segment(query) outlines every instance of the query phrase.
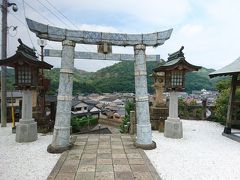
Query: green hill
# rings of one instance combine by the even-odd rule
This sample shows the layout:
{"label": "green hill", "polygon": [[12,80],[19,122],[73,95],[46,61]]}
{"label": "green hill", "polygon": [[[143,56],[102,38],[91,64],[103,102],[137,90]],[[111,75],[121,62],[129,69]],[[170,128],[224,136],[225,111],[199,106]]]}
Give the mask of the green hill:
{"label": "green hill", "polygon": [[[134,63],[132,62],[122,62],[115,64],[112,66],[104,68],[96,72],[92,78],[91,79],[93,84],[96,88],[97,92],[133,92],[135,91],[134,82]],[[152,73],[152,69],[157,66],[156,62],[147,62],[147,71],[148,75]],[[152,82],[153,84],[152,78],[148,77],[148,88],[151,93],[154,90],[151,88]]]}
{"label": "green hill", "polygon": [[[94,73],[92,72],[87,72],[82,70],[74,69],[74,76],[73,95],[83,93],[85,94],[90,93],[100,93],[125,92],[134,92],[134,62],[120,62],[110,66],[102,69]],[[204,89],[211,90],[215,90],[215,86],[219,78],[214,78],[213,80],[209,78],[208,74],[214,71],[213,69],[202,68],[197,72],[191,72],[186,74],[186,79],[185,83],[186,91],[190,92],[193,90],[199,90]],[[58,88],[59,74],[60,68],[53,68],[55,69],[44,71],[47,78],[51,79],[51,85],[50,89],[49,94],[55,94]],[[148,83],[148,87],[149,93],[153,93],[154,89],[152,88],[153,80],[148,76],[152,73],[152,69],[158,66],[157,62],[147,62]],[[9,83],[13,84],[13,77],[10,77],[10,80],[8,82],[8,87],[10,87]],[[11,69],[8,75],[10,76],[13,74]]]}

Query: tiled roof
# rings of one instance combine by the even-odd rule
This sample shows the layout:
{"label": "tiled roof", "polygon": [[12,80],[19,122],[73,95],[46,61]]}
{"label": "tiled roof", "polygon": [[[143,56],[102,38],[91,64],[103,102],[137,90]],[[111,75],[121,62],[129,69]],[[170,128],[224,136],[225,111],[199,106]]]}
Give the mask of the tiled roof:
{"label": "tiled roof", "polygon": [[218,76],[232,75],[233,74],[240,73],[240,57],[231,63],[220,69],[213,72],[209,74],[210,78],[212,78]]}

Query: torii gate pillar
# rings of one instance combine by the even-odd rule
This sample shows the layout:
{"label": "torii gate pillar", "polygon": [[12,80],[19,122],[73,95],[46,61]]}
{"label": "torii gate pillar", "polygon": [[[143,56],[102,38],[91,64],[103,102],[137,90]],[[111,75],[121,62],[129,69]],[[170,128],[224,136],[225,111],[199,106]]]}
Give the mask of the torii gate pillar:
{"label": "torii gate pillar", "polygon": [[48,147],[47,151],[51,153],[60,153],[71,148],[72,145],[70,141],[70,128],[71,112],[72,98],[73,80],[74,58],[74,53],[75,42],[68,40],[64,40],[62,43],[63,48],[62,49],[62,53],[61,68],[60,73],[59,86],[57,100],[57,109],[54,129],[52,142]]}
{"label": "torii gate pillar", "polygon": [[156,143],[152,141],[152,136],[150,120],[149,111],[149,102],[147,86],[147,81],[146,60],[146,53],[145,55],[146,46],[142,44],[137,44],[139,45],[134,46],[134,53],[135,61],[134,65],[135,75],[135,95],[136,107],[137,129],[137,139],[135,143],[136,146],[141,148],[144,149],[152,149],[156,148]]}

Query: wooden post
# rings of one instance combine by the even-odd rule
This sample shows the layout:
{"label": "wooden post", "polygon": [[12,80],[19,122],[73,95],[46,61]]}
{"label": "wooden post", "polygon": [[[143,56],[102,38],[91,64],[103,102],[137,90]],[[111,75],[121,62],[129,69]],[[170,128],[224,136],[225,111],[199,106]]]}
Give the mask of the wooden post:
{"label": "wooden post", "polygon": [[136,133],[136,124],[135,111],[130,111],[130,134],[132,135]]}
{"label": "wooden post", "polygon": [[236,74],[235,73],[232,77],[230,92],[229,102],[228,105],[228,109],[226,123],[226,127],[224,129],[224,133],[229,134],[231,134],[231,129],[232,121],[231,123],[232,119],[233,103],[235,99],[236,90],[237,82],[238,75]]}
{"label": "wooden post", "polygon": [[204,98],[202,101],[202,120],[206,120],[206,116],[207,106],[207,99]]}

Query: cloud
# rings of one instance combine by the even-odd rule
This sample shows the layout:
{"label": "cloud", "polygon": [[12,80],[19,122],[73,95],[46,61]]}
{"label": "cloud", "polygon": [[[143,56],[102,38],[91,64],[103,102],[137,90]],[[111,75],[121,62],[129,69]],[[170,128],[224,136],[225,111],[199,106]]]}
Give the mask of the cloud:
{"label": "cloud", "polygon": [[208,17],[212,19],[212,21],[217,21],[215,22],[219,23],[223,25],[226,24],[230,24],[234,23],[235,24],[240,17],[239,9],[240,5],[240,2],[237,0],[233,0],[229,1],[225,0],[214,0],[212,1],[203,1],[201,4],[202,6],[205,10],[208,15]]}
{"label": "cloud", "polygon": [[114,32],[116,33],[120,31],[116,28],[111,26],[105,26],[93,24],[82,24],[78,25],[79,27],[79,29],[89,31],[105,32]]}
{"label": "cloud", "polygon": [[[61,0],[54,0],[53,3],[58,4],[58,8],[65,12],[70,10],[71,11],[81,13],[82,10],[83,12],[90,11],[89,16],[95,16],[97,12],[106,12],[106,16],[107,15],[111,16],[112,13],[126,14],[128,16],[144,23],[161,24],[164,26],[166,25],[175,24],[181,22],[187,15],[190,10],[190,5],[188,0],[168,0],[170,1],[162,0],[147,0],[149,1],[143,0],[113,0],[115,1],[109,0],[102,0],[100,1],[90,0],[72,1],[72,2]],[[98,16],[94,18],[99,18]]]}
{"label": "cloud", "polygon": [[181,32],[179,33],[186,37],[191,38],[191,37],[199,35],[204,29],[201,25],[197,25],[187,24],[188,25],[184,25],[179,31]]}
{"label": "cloud", "polygon": [[[45,1],[41,1],[63,20],[66,24],[63,23],[45,8],[36,1],[25,0],[26,14],[29,17],[40,22],[60,27],[72,29],[76,29],[76,25],[79,29],[88,30],[110,32],[138,33],[153,32],[166,29],[170,27],[174,28],[171,38],[166,41],[164,45],[157,48],[147,47],[147,54],[161,54],[162,58],[166,59],[169,53],[174,52],[184,45],[185,47],[184,52],[187,59],[190,63],[216,69],[228,64],[239,56],[239,50],[238,46],[240,37],[240,25],[238,22],[240,18],[240,13],[238,7],[240,7],[240,1],[236,0],[229,1],[227,0],[214,0],[210,1],[204,0],[168,0],[170,1],[162,0],[113,0],[104,0],[100,1],[88,0],[75,1],[71,0],[51,0],[50,2],[74,23],[74,26],[62,16]],[[14,37],[9,37],[9,55],[14,54],[18,45],[17,38],[21,38],[27,44],[31,47],[31,42],[28,35],[26,27],[15,18],[12,13],[25,22],[21,0],[16,0],[20,10],[16,14],[10,11],[8,22],[9,25],[18,25],[18,34]],[[107,64],[104,62],[93,62],[76,60],[76,67],[84,69],[97,69]],[[77,45],[76,50],[96,52],[96,46],[88,45]],[[133,53],[133,48],[113,47],[113,52],[120,53]],[[47,48],[54,48],[61,49],[61,43],[48,42]],[[30,31],[30,35],[35,47],[40,51],[35,34]],[[59,60],[53,61],[51,57],[51,62],[58,67],[60,66]],[[26,2],[38,11],[38,13],[27,5]]]}

